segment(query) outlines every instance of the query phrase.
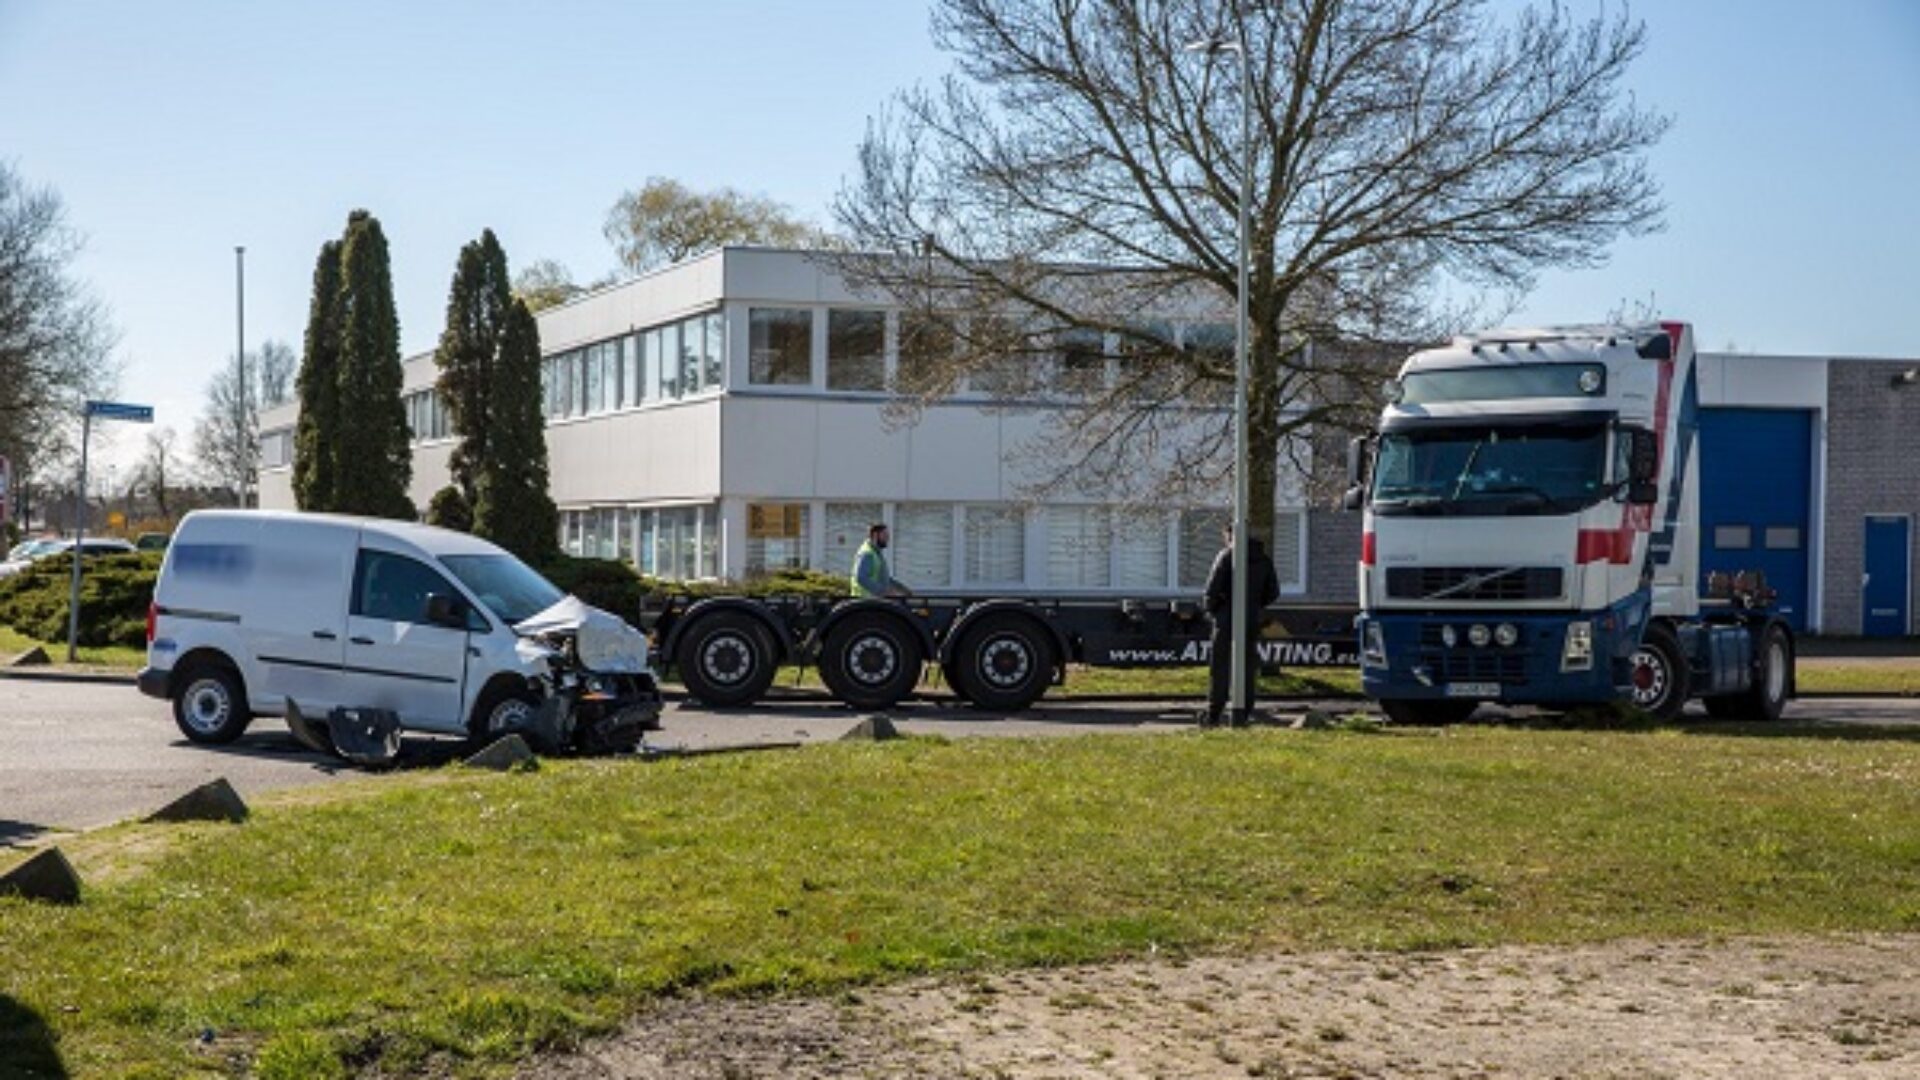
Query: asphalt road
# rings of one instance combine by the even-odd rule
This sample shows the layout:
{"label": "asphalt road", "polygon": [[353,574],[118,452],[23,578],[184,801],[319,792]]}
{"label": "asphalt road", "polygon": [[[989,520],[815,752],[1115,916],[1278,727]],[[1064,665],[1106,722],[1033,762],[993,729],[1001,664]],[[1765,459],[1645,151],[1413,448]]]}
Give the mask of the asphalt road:
{"label": "asphalt road", "polygon": [[[86,829],[148,813],[195,786],[223,776],[244,796],[367,774],[301,747],[278,719],[258,719],[243,738],[226,747],[197,747],[179,735],[166,704],[142,697],[130,686],[0,678],[0,846],[28,841],[47,832]],[[1044,703],[1028,712],[1003,717],[941,703],[908,703],[888,714],[904,732],[950,736],[1053,736],[1171,731],[1187,726],[1193,706],[1162,703]],[[694,748],[775,742],[814,742],[838,739],[864,715],[820,699],[801,699],[724,712],[668,705],[663,731],[648,736],[650,746]],[[1920,725],[1920,700],[1825,699],[1792,703],[1788,719],[1803,723],[1866,726]],[[403,763],[433,764],[450,759],[457,743],[415,737],[403,749]],[[1272,710],[1283,721],[1303,710],[1307,703],[1281,703]]]}

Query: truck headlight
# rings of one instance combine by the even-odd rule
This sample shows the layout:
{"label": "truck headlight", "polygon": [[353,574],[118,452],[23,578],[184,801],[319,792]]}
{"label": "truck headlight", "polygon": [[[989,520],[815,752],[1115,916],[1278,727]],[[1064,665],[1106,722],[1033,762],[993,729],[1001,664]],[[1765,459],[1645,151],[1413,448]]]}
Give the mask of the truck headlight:
{"label": "truck headlight", "polygon": [[1579,671],[1590,670],[1593,665],[1593,623],[1588,620],[1569,622],[1566,634],[1562,667],[1563,671]]}
{"label": "truck headlight", "polygon": [[1378,622],[1368,622],[1365,626],[1363,637],[1362,663],[1364,667],[1384,669],[1388,667],[1383,632]]}

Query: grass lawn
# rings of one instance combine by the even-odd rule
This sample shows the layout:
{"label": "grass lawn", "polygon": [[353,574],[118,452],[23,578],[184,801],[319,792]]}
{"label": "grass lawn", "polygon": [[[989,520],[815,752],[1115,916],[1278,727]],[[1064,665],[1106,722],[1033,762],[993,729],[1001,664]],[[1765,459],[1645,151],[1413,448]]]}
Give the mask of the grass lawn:
{"label": "grass lawn", "polygon": [[1282,947],[1400,949],[1649,936],[1920,929],[1920,744],[1890,732],[1849,739],[1659,730],[1523,730],[1470,727],[1400,734],[1254,732],[1065,739],[825,744],[783,754],[677,760],[557,762],[523,774],[470,774],[454,769],[266,799],[246,825],[118,826],[69,843],[89,890],[84,905],[61,909],[0,899],[0,1016],[48,1025],[71,1074],[168,1077],[254,1068],[261,1077],[326,1077],[349,1071],[490,1073],[534,1051],[608,1029],[649,999],[697,986],[728,992],[820,991],[913,973],[1064,963],[1147,953]]}
{"label": "grass lawn", "polygon": [[[81,666],[120,668],[135,670],[145,664],[145,650],[111,645],[107,646],[80,646],[77,651],[78,662]],[[19,633],[6,626],[0,626],[0,659],[9,659],[38,645],[43,646],[56,664],[64,664],[66,655],[66,642],[42,642]]]}

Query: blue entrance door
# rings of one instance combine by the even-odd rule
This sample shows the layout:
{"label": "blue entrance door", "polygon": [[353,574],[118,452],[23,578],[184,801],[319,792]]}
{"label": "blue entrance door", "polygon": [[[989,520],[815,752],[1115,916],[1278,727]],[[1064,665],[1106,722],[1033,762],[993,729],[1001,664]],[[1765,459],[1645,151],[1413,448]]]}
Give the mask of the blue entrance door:
{"label": "blue entrance door", "polygon": [[1908,632],[1909,563],[1909,518],[1894,516],[1867,516],[1865,524],[1864,578],[1862,592],[1862,634],[1873,637],[1902,636]]}
{"label": "blue entrance door", "polygon": [[1813,443],[1811,410],[1713,408],[1700,410],[1701,581],[1704,586],[1708,572],[1761,571],[1778,594],[1779,612],[1796,631],[1805,629],[1808,610]]}

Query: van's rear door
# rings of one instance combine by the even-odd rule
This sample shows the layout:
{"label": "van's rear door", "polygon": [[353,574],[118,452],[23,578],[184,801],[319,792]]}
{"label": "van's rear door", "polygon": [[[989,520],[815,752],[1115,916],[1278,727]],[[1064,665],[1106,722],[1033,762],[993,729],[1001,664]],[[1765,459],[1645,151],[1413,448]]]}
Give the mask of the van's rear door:
{"label": "van's rear door", "polygon": [[358,697],[352,703],[397,711],[404,726],[421,730],[457,733],[464,730],[463,696],[469,635],[468,630],[431,624],[426,615],[428,598],[435,594],[455,599],[462,595],[439,570],[410,552],[384,549],[380,537],[366,533],[357,557],[347,623],[346,669]]}
{"label": "van's rear door", "polygon": [[[270,699],[293,699],[306,716],[319,717],[336,705],[351,704],[340,696],[341,667],[344,659],[346,605],[358,532],[352,525],[326,521],[264,518],[247,524],[254,530],[252,586],[244,621],[261,675],[261,684]],[[265,703],[284,708],[284,700]]]}

